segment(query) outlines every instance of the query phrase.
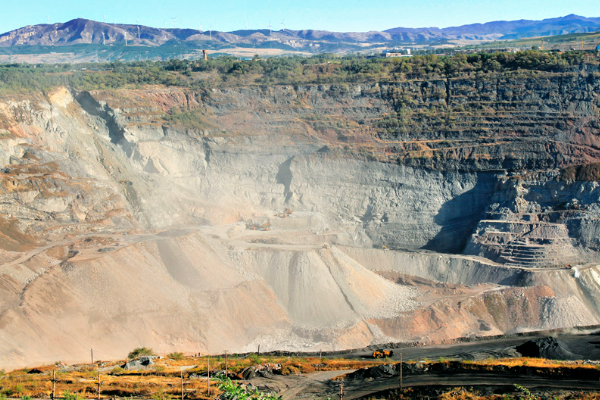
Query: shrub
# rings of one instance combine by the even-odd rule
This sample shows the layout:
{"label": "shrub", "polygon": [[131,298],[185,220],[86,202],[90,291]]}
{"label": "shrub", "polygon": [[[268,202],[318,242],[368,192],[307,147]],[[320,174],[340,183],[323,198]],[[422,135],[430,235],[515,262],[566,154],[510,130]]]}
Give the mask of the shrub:
{"label": "shrub", "polygon": [[80,396],[76,393],[72,393],[68,391],[63,392],[63,396],[64,400],[82,400]]}
{"label": "shrub", "polygon": [[160,388],[156,393],[152,394],[151,398],[154,400],[166,400],[171,399],[171,396],[167,393],[166,393],[164,389]]}
{"label": "shrub", "polygon": [[520,391],[523,395],[519,396],[519,399],[528,400],[537,400],[537,397],[530,391],[526,388],[517,384],[514,384],[516,390]]}
{"label": "shrub", "polygon": [[157,355],[152,351],[154,350],[144,347],[140,347],[133,350],[133,351],[128,354],[128,359],[134,359],[143,356],[153,356]]}
{"label": "shrub", "polygon": [[260,357],[256,354],[252,354],[250,355],[246,358],[254,364],[259,364],[261,361]]}
{"label": "shrub", "polygon": [[179,352],[174,352],[170,353],[166,356],[174,360],[179,360],[183,359],[183,353]]}
{"label": "shrub", "polygon": [[471,400],[480,399],[481,397],[469,390],[464,388],[455,388],[441,394],[437,399],[444,400]]}
{"label": "shrub", "polygon": [[298,374],[301,372],[299,368],[294,365],[284,365],[282,368],[282,375],[285,375]]}
{"label": "shrub", "polygon": [[218,389],[224,392],[220,395],[220,399],[227,400],[233,399],[240,400],[259,399],[264,400],[281,400],[282,397],[258,391],[258,389],[252,390],[242,387],[238,384],[231,381],[232,380],[222,375],[217,378],[219,382]]}

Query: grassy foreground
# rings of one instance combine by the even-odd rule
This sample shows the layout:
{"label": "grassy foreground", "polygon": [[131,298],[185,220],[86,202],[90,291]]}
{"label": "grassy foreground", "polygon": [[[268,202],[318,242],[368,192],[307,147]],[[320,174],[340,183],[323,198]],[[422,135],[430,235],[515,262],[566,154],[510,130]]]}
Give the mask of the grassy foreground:
{"label": "grassy foreground", "polygon": [[[239,379],[243,370],[251,366],[274,367],[283,375],[366,368],[390,363],[390,360],[357,360],[341,359],[258,356],[237,357],[229,356],[226,362],[224,357],[184,357],[179,353],[174,353],[174,358],[165,357],[156,360],[155,364],[138,370],[122,369],[126,361],[97,362],[93,364],[82,364],[67,366],[62,363],[8,372],[0,371],[0,398],[50,398],[54,389],[55,397],[70,400],[82,398],[105,398],[124,397],[151,398],[157,400],[181,398],[182,394],[189,399],[212,399],[224,392],[244,393],[245,398],[261,398],[262,394],[250,391],[246,392],[235,383],[235,374]],[[449,365],[468,371],[494,371],[500,366],[507,368],[535,368],[538,374],[563,375],[587,371],[594,373],[599,370],[599,366],[573,362],[564,362],[533,358],[513,358],[509,359],[490,359],[476,362],[470,361],[459,362],[440,359],[435,361],[425,360],[419,362],[429,364],[432,369],[444,368]],[[442,394],[444,399],[470,399],[501,398],[496,396],[480,396],[475,392],[456,387]],[[222,374],[226,369],[233,381],[215,379],[217,374]],[[600,399],[600,394],[587,393],[585,398]],[[397,398],[410,398],[410,388],[403,394],[399,394]],[[205,375],[210,367],[210,381]],[[532,398],[524,392],[522,398]]]}
{"label": "grassy foreground", "polygon": [[[224,357],[181,357],[156,359],[155,364],[139,370],[127,370],[122,368],[126,361],[99,362],[66,366],[61,363],[33,368],[16,370],[6,373],[0,371],[0,397],[15,397],[50,398],[54,387],[56,397],[75,400],[74,396],[81,398],[98,398],[98,383],[100,379],[100,398],[127,397],[137,397],[152,398],[156,400],[181,397],[181,386],[183,381],[185,399],[205,399],[214,398],[223,391],[218,388],[220,382],[214,377],[227,369],[229,376],[238,374],[247,367],[270,364],[278,368],[280,363],[282,375],[364,368],[387,363],[385,360],[356,360],[316,358],[282,357],[261,357],[251,355],[245,358],[228,356],[227,364]],[[209,366],[211,378],[207,386],[206,372]],[[53,373],[56,379],[53,383]]]}

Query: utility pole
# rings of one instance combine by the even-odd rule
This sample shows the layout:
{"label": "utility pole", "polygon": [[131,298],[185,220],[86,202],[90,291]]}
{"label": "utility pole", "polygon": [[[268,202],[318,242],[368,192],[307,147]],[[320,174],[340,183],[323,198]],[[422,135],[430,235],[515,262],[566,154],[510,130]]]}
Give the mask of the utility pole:
{"label": "utility pole", "polygon": [[400,389],[403,390],[403,366],[402,353],[400,353],[400,359],[401,357],[400,364]]}
{"label": "utility pole", "polygon": [[260,343],[258,346],[257,355],[260,356]]}
{"label": "utility pole", "polygon": [[[93,349],[90,350],[91,354],[91,364],[95,363],[94,362],[93,351]],[[97,55],[96,56],[97,58]]]}
{"label": "utility pole", "polygon": [[56,369],[53,369],[52,380],[52,395],[51,399],[54,400],[55,400],[56,380]]}
{"label": "utility pole", "polygon": [[320,370],[322,366],[322,349],[320,349],[319,354],[319,367],[318,369]]}
{"label": "utility pole", "polygon": [[210,397],[210,361],[208,355],[207,357],[207,392]]}
{"label": "utility pole", "polygon": [[343,400],[343,383],[341,383],[340,388],[340,400]]}
{"label": "utility pole", "polygon": [[101,389],[100,390],[101,385],[100,374],[99,364],[98,367],[98,371],[97,373],[98,381],[97,396],[98,400],[100,400],[100,395]]}

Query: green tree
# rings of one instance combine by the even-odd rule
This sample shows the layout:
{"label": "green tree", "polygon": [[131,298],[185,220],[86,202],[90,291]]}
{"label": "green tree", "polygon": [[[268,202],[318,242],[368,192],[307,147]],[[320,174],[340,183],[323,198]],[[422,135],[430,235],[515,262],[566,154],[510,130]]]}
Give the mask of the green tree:
{"label": "green tree", "polygon": [[144,347],[140,347],[135,349],[128,354],[128,359],[134,359],[143,356],[153,356],[157,355],[152,351],[154,350]]}

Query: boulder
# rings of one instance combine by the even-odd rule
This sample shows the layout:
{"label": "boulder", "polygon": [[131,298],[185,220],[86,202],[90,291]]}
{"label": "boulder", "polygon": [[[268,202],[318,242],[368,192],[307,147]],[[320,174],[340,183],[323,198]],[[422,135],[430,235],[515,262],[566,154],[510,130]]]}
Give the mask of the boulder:
{"label": "boulder", "polygon": [[143,369],[149,366],[154,364],[153,359],[158,357],[154,356],[143,356],[133,360],[132,360],[126,363],[123,367],[125,369],[130,370],[134,370]]}

